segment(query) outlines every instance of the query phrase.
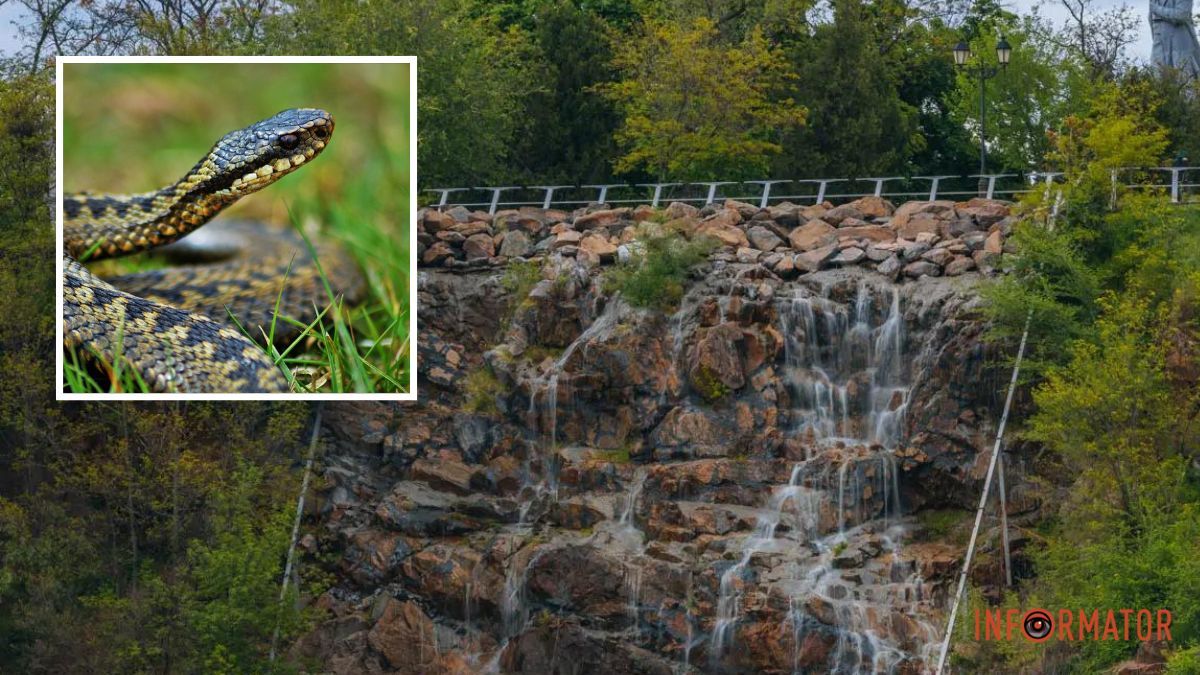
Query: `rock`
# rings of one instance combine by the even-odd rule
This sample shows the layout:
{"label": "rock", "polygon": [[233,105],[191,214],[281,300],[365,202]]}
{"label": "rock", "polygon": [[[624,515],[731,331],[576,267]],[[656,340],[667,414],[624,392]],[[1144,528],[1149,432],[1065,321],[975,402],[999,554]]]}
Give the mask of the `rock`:
{"label": "rock", "polygon": [[700,395],[709,400],[716,400],[730,392],[741,389],[746,383],[740,355],[742,332],[736,323],[723,323],[708,330],[695,347],[694,354],[689,372],[689,379],[693,387]]}
{"label": "rock", "polygon": [[792,255],[781,255],[778,260],[771,265],[772,271],[777,275],[784,279],[789,279],[795,276],[797,272]]}
{"label": "rock", "polygon": [[698,218],[699,214],[699,209],[692,205],[682,202],[673,202],[667,206],[664,212],[667,219],[672,220],[682,218]]}
{"label": "rock", "polygon": [[772,251],[785,243],[776,234],[766,227],[760,226],[753,226],[745,233],[750,243],[756,248],[762,251]]}
{"label": "rock", "polygon": [[939,276],[941,273],[939,266],[932,262],[925,260],[919,260],[906,265],[903,269],[904,274],[911,278],[919,278],[923,276]]}
{"label": "rock", "polygon": [[533,248],[529,236],[525,231],[519,230],[510,230],[505,235],[500,245],[499,251],[499,255],[511,258],[520,257],[527,257],[533,252]]}
{"label": "rock", "polygon": [[999,254],[1003,252],[1003,242],[1001,234],[998,230],[989,234],[984,244],[983,250],[988,253]]}
{"label": "rock", "polygon": [[894,213],[892,219],[892,226],[898,230],[903,229],[912,217],[918,214],[924,214],[935,220],[944,220],[954,217],[955,206],[953,202],[944,200],[937,201],[911,201],[901,205]]}
{"label": "rock", "polygon": [[979,228],[974,219],[967,216],[961,216],[956,218],[942,221],[937,232],[945,239],[951,239],[960,237],[966,234],[978,231]]}
{"label": "rock", "polygon": [[412,464],[410,476],[414,480],[424,480],[432,487],[441,490],[447,490],[462,495],[468,495],[471,490],[471,481],[475,471],[461,462],[450,458],[442,458],[436,461],[424,459],[418,459]]}
{"label": "rock", "polygon": [[466,240],[466,236],[457,231],[451,230],[444,230],[437,233],[436,238],[440,241],[444,242],[452,246],[459,246]]}
{"label": "rock", "polygon": [[856,247],[851,247],[842,250],[830,260],[833,265],[849,265],[856,264],[861,261],[867,256],[863,249]]}
{"label": "rock", "polygon": [[555,249],[560,249],[569,246],[577,246],[581,241],[583,237],[582,233],[572,230],[566,230],[556,234],[552,247]]}
{"label": "rock", "polygon": [[940,267],[945,265],[953,258],[953,254],[945,248],[937,247],[925,252],[921,255],[921,259],[932,262]]}
{"label": "rock", "polygon": [[957,204],[956,208],[959,212],[972,218],[977,223],[979,228],[986,229],[1010,215],[1011,208],[1009,203],[999,200],[990,200],[983,198],[973,198],[966,202]]}
{"label": "rock", "polygon": [[437,241],[427,248],[423,256],[422,261],[426,266],[434,266],[444,262],[455,257],[453,249],[446,243],[442,241]]}
{"label": "rock", "polygon": [[977,251],[983,248],[988,235],[986,232],[976,231],[963,234],[960,240],[965,244],[969,251]]}
{"label": "rock", "polygon": [[889,258],[894,257],[892,250],[883,248],[876,245],[869,245],[866,250],[866,254],[868,259],[874,262],[881,262]]}
{"label": "rock", "polygon": [[893,219],[893,226],[899,238],[914,240],[920,235],[939,232],[943,220],[934,214],[926,213],[917,213],[903,221],[900,226],[895,223],[900,220],[899,215]]}
{"label": "rock", "polygon": [[959,276],[976,268],[976,265],[972,258],[963,256],[958,256],[945,265],[944,272],[946,276]]}
{"label": "rock", "polygon": [[629,209],[625,209],[599,210],[577,217],[574,222],[574,226],[576,230],[583,231],[600,227],[605,227],[613,225],[617,223],[624,217],[629,215]]}
{"label": "rock", "polygon": [[[725,224],[729,220],[718,215],[701,222],[696,231],[700,235],[713,237],[722,245],[738,248],[750,246],[746,233],[734,225]],[[725,212],[737,216],[737,212],[730,210]]]}
{"label": "rock", "polygon": [[847,217],[837,224],[838,229],[839,227],[839,236],[844,236],[843,231],[847,229],[852,229],[868,227],[872,224],[862,219],[851,217]]}
{"label": "rock", "polygon": [[835,226],[839,225],[842,221],[848,218],[854,218],[862,221],[865,215],[855,207],[854,203],[849,203],[834,208],[827,211],[822,217],[824,221]]}
{"label": "rock", "polygon": [[896,234],[894,230],[888,227],[875,225],[866,225],[854,227],[841,227],[836,230],[836,234],[839,238],[868,239],[875,242],[882,242],[891,241],[896,238]]}
{"label": "rock", "polygon": [[609,242],[605,236],[593,231],[588,233],[579,243],[579,248],[595,256],[602,262],[611,262],[615,258],[617,250],[617,246]]}
{"label": "rock", "polygon": [[644,222],[653,218],[657,215],[658,211],[659,210],[649,205],[644,204],[635,207],[632,213],[632,219],[636,222]]}
{"label": "rock", "polygon": [[892,216],[895,211],[895,206],[889,201],[881,197],[871,196],[867,196],[850,203],[853,207],[867,218],[884,218]]}
{"label": "rock", "polygon": [[972,253],[972,258],[977,268],[984,273],[991,273],[999,262],[1000,254],[991,252],[984,250],[977,250]]}
{"label": "rock", "polygon": [[385,601],[378,619],[367,635],[367,642],[376,652],[380,653],[395,673],[421,675],[441,670],[435,625],[417,604],[409,601],[401,601],[388,597]]}
{"label": "rock", "polygon": [[795,268],[803,272],[814,272],[824,268],[824,267],[839,251],[837,244],[835,243],[823,247],[795,255],[793,261]]}
{"label": "rock", "polygon": [[467,260],[471,260],[483,258],[490,258],[495,256],[494,240],[490,235],[483,233],[478,233],[467,238],[463,245],[463,249]]}
{"label": "rock", "polygon": [[801,251],[808,251],[828,244],[836,240],[836,228],[821,219],[812,219],[803,225],[799,226],[790,233],[788,238],[792,248]]}
{"label": "rock", "polygon": [[664,229],[683,233],[689,236],[698,230],[700,223],[698,218],[691,216],[686,216],[679,218],[670,220],[663,225]]}
{"label": "rock", "polygon": [[426,233],[432,234],[436,234],[440,231],[450,229],[456,222],[451,216],[436,209],[430,208],[420,210],[419,219],[422,227]]}
{"label": "rock", "polygon": [[732,209],[737,211],[743,220],[749,220],[755,216],[759,211],[759,207],[751,204],[730,199],[727,199],[724,205],[725,209]]}
{"label": "rock", "polygon": [[907,241],[901,243],[900,256],[903,261],[908,262],[917,259],[932,247],[926,242],[915,242]]}
{"label": "rock", "polygon": [[741,247],[737,249],[736,258],[739,263],[750,264],[757,263],[763,254],[763,252],[757,249],[746,247]]}
{"label": "rock", "polygon": [[897,277],[901,268],[901,264],[897,256],[892,255],[880,263],[877,269],[879,273],[894,279]]}
{"label": "rock", "polygon": [[803,214],[803,208],[787,202],[785,202],[768,207],[767,216],[771,221],[788,230],[790,230],[804,223],[808,219]]}

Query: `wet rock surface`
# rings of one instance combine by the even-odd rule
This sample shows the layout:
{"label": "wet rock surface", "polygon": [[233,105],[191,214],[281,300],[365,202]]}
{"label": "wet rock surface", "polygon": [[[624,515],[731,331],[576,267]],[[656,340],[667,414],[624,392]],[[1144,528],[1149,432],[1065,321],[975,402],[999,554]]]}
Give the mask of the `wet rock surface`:
{"label": "wet rock surface", "polygon": [[[976,287],[985,274],[972,256],[1009,232],[1008,207],[989,202],[892,204],[862,200],[835,208],[731,204],[706,210],[674,203],[660,215],[644,209],[588,209],[574,214],[526,209],[492,215],[464,212],[421,215],[422,242],[450,250],[420,271],[421,402],[410,406],[362,402],[328,406],[326,466],[315,501],[315,554],[337,581],[315,602],[327,617],[292,649],[322,672],[579,673],[918,673],[930,666],[962,548],[929,539],[919,523],[924,510],[974,507],[1001,380],[983,342]],[[690,275],[681,305],[670,313],[634,308],[605,289],[601,276],[635,223],[654,217],[683,220],[725,243]],[[536,256],[543,276],[526,297],[510,297],[502,278],[515,250]],[[460,246],[483,232],[493,237],[492,255],[481,239],[468,252]],[[556,247],[568,231],[579,239]]]}

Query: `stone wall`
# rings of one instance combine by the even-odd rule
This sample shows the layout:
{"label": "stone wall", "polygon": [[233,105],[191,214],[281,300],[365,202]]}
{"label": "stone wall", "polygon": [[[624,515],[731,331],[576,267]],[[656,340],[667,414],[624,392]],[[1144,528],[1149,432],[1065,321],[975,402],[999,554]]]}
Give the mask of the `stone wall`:
{"label": "stone wall", "polygon": [[428,208],[420,212],[419,258],[426,267],[475,268],[505,265],[508,259],[542,256],[552,252],[576,258],[588,266],[608,264],[627,256],[639,222],[662,221],[668,228],[714,237],[741,263],[760,263],[784,279],[830,267],[865,266],[893,279],[960,275],[973,270],[992,273],[1014,221],[1007,202],[991,200],[908,202],[898,208],[883,198],[867,197],[842,205],[797,206],[786,202],[764,208],[736,201],[699,208],[675,201],[661,211],[648,206],[610,209],[600,205],[571,212],[526,208],[489,214],[458,207],[442,212]]}

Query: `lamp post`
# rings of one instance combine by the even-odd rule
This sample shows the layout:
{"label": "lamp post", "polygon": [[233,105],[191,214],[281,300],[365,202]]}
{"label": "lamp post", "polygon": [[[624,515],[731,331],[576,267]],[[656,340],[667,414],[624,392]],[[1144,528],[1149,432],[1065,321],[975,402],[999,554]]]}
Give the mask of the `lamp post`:
{"label": "lamp post", "polygon": [[953,55],[956,67],[969,73],[977,78],[979,82],[980,99],[980,142],[981,140],[979,189],[981,195],[985,194],[987,178],[982,177],[986,172],[986,82],[1005,70],[1010,60],[1012,48],[1002,35],[996,45],[996,53],[999,67],[983,63],[982,59],[977,59],[975,63],[969,63],[972,55],[968,44],[964,41],[960,41],[953,49]]}

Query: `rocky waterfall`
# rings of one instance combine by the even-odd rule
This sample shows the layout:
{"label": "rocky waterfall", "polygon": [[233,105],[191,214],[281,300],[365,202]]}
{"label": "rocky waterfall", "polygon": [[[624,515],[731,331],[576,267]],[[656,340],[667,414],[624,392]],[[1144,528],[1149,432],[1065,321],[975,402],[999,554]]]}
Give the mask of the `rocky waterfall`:
{"label": "rocky waterfall", "polygon": [[[339,584],[316,601],[333,615],[294,647],[297,656],[321,654],[327,671],[430,673],[921,673],[933,662],[960,547],[929,536],[920,523],[923,510],[970,504],[980,484],[979,458],[993,423],[997,358],[985,352],[976,289],[982,273],[973,255],[1007,223],[991,205],[935,205],[895,226],[896,213],[846,215],[811,247],[791,230],[824,231],[810,207],[760,209],[734,204],[694,213],[699,227],[722,217],[744,236],[755,227],[779,232],[771,249],[726,245],[690,272],[681,303],[671,312],[634,308],[603,281],[609,249],[553,245],[563,231],[600,238],[617,250],[636,219],[632,211],[520,212],[427,215],[424,223],[435,246],[494,232],[518,232],[545,250],[521,251],[538,263],[539,280],[516,296],[505,276],[512,257],[496,254],[449,265],[444,258],[420,271],[422,403],[410,407],[368,402],[335,409],[326,430],[337,450],[328,454],[317,516],[323,536],[308,542],[312,555],[322,554]],[[950,274],[905,273],[917,261],[941,270],[960,258],[975,267]],[[823,246],[837,249],[812,270],[797,269],[797,259]],[[911,222],[927,227],[918,246]]]}

